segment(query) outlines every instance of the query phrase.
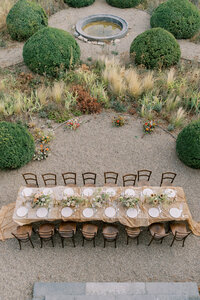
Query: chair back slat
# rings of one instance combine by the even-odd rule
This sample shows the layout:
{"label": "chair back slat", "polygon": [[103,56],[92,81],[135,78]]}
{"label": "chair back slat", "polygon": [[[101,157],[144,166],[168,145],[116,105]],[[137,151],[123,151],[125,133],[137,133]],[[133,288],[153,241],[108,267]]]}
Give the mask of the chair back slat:
{"label": "chair back slat", "polygon": [[76,186],[76,173],[72,172],[65,172],[67,173],[62,173],[62,175],[64,182],[65,185],[71,184],[75,184]]}
{"label": "chair back slat", "polygon": [[92,172],[84,172],[86,173],[82,173],[83,183],[85,186],[86,182],[91,181],[89,182],[95,185],[96,184],[96,180],[97,174]]}
{"label": "chair back slat", "polygon": [[42,174],[42,176],[45,186],[52,185],[57,185],[57,178],[56,174],[52,173],[45,173],[47,174]]}
{"label": "chair back slat", "polygon": [[[127,174],[122,177],[123,179],[123,184],[124,188],[126,185],[127,182],[129,187],[131,185],[134,186],[135,186],[136,181],[137,177],[137,175],[135,174]],[[132,182],[132,184],[128,184],[131,182]]]}
{"label": "chair back slat", "polygon": [[37,179],[37,175],[33,173],[26,173],[22,174],[22,175],[25,181],[26,185],[30,185],[32,186],[39,187],[38,181]]}
{"label": "chair back slat", "polygon": [[104,172],[104,181],[105,185],[108,181],[111,182],[109,181],[114,181],[114,184],[117,184],[118,177],[118,173],[111,171],[107,172]]}
{"label": "chair back slat", "polygon": [[137,175],[138,180],[139,182],[141,177],[145,177],[146,180],[149,181],[152,173],[152,171],[143,169],[144,170],[138,170]]}
{"label": "chair back slat", "polygon": [[162,186],[162,184],[164,181],[168,181],[172,184],[173,183],[175,178],[177,175],[176,173],[172,172],[164,172],[166,173],[162,173],[161,179],[160,186]]}

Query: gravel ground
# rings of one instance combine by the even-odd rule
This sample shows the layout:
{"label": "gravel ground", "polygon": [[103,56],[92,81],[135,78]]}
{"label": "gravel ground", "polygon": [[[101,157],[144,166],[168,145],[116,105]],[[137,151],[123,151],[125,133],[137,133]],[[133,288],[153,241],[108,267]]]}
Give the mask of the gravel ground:
{"label": "gravel ground", "polygon": [[[111,243],[104,250],[101,233],[97,239],[97,247],[93,248],[91,243],[86,242],[85,247],[81,247],[81,238],[79,232],[76,239],[77,247],[73,248],[71,242],[63,249],[57,235],[55,239],[55,248],[51,247],[51,243],[45,243],[44,248],[40,249],[38,237],[34,236],[35,249],[31,248],[28,244],[22,245],[23,250],[19,252],[17,240],[13,239],[0,243],[0,300],[27,300],[31,298],[32,286],[35,281],[160,281],[195,281],[200,285],[200,266],[198,262],[200,247],[199,237],[189,236],[184,249],[178,241],[171,249],[169,245],[172,237],[167,237],[161,245],[154,242],[151,246],[147,247],[150,238],[149,234],[145,229],[142,233],[139,246],[132,240],[127,247],[125,243],[125,235],[121,227],[117,250]],[[0,184],[1,190],[0,199],[1,205],[15,201],[18,189],[23,183],[21,173],[32,171],[39,176],[44,172],[54,172],[58,174],[58,184],[62,185],[61,173],[67,171],[75,171],[78,175],[78,185],[82,185],[81,178],[81,171],[93,171],[98,174],[97,179],[98,186],[103,184],[103,172],[110,170],[119,172],[119,185],[123,184],[121,178],[123,174],[134,172],[144,167],[153,171],[151,183],[155,185],[159,185],[161,173],[168,170],[175,171],[178,175],[175,184],[184,188],[193,218],[198,221],[200,205],[199,198],[199,186],[200,170],[189,169],[179,161],[175,153],[175,140],[168,134],[157,128],[154,134],[143,136],[142,122],[131,116],[127,125],[121,128],[115,128],[111,126],[111,118],[114,114],[106,112],[96,116],[88,116],[82,117],[83,122],[77,131],[64,131],[62,126],[56,130],[56,136],[52,143],[52,155],[44,162],[32,162],[19,170],[0,172]]]}
{"label": "gravel ground", "polygon": [[[80,8],[74,8],[70,7],[67,9],[62,10],[53,15],[49,19],[49,26],[65,30],[73,34],[74,32],[74,26],[76,25],[77,21],[87,16],[100,13],[112,14],[123,18],[129,23],[129,30],[127,35],[114,45],[112,44],[107,44],[103,46],[89,44],[77,39],[81,49],[81,57],[82,61],[87,61],[87,58],[92,57],[94,60],[103,55],[107,56],[112,55],[112,52],[118,53],[121,59],[125,64],[129,59],[129,51],[131,43],[136,36],[150,28],[150,15],[146,12],[135,8],[123,9],[113,7],[107,4],[105,0],[96,0],[92,6]],[[23,43],[15,42],[11,47],[4,49],[0,49],[0,67],[8,67],[15,64],[21,63],[23,60],[22,55]],[[181,57],[184,59],[200,61],[200,45],[195,44],[187,40],[178,40],[181,48]]]}

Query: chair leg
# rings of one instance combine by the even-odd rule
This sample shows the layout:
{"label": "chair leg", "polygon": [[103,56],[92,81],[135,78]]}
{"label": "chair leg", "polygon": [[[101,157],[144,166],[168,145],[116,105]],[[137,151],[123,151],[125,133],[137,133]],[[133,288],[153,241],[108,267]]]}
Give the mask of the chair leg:
{"label": "chair leg", "polygon": [[136,239],[137,241],[137,245],[139,245],[139,237],[138,235]]}
{"label": "chair leg", "polygon": [[171,248],[175,240],[175,236],[174,236],[171,244],[170,246]]}
{"label": "chair leg", "polygon": [[163,240],[163,238],[161,238],[160,244],[162,244]]}
{"label": "chair leg", "polygon": [[61,238],[62,248],[64,248],[64,240],[65,239]]}
{"label": "chair leg", "polygon": [[95,248],[95,236],[93,239],[93,245]]}
{"label": "chair leg", "polygon": [[74,236],[72,239],[74,247],[76,247],[75,242]]}
{"label": "chair leg", "polygon": [[32,241],[30,237],[29,236],[29,240],[33,248],[34,248],[33,242]]}
{"label": "chair leg", "polygon": [[21,241],[19,240],[18,239],[20,250],[22,249],[21,245]]}
{"label": "chair leg", "polygon": [[129,242],[129,236],[127,234],[127,246]]}
{"label": "chair leg", "polygon": [[154,238],[154,237],[153,235],[148,245],[149,246],[150,246]]}
{"label": "chair leg", "polygon": [[116,245],[117,239],[115,239],[115,247],[116,249]]}
{"label": "chair leg", "polygon": [[53,236],[51,238],[52,244],[53,248],[54,246]]}
{"label": "chair leg", "polygon": [[184,247],[185,241],[186,238],[183,239],[182,247]]}
{"label": "chair leg", "polygon": [[106,245],[106,241],[104,237],[104,249]]}
{"label": "chair leg", "polygon": [[43,246],[43,240],[44,239],[40,238],[41,244],[41,249]]}
{"label": "chair leg", "polygon": [[82,237],[82,248],[84,245],[84,237]]}

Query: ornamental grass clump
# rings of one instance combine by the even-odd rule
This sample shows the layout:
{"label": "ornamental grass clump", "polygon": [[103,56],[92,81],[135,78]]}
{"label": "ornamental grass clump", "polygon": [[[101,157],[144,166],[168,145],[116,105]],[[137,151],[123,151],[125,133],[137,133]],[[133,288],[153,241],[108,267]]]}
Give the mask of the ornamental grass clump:
{"label": "ornamental grass clump", "polygon": [[11,9],[8,14],[6,21],[8,31],[12,39],[20,41],[26,40],[39,30],[44,28],[48,26],[48,18],[45,12],[41,6],[34,2],[29,1],[25,0],[19,0]]}
{"label": "ornamental grass clump", "polygon": [[106,0],[109,5],[120,8],[129,8],[134,7],[140,4],[141,1],[139,0],[122,0],[124,1],[120,0]]}
{"label": "ornamental grass clump", "polygon": [[136,65],[142,65],[149,69],[154,69],[166,68],[177,64],[180,58],[181,54],[180,47],[173,35],[167,31],[161,28],[155,28],[146,31],[136,37],[133,41],[130,48],[130,55],[134,57]]}
{"label": "ornamental grass clump", "polygon": [[65,3],[72,7],[78,8],[88,6],[94,3],[95,0],[64,0]]}
{"label": "ornamental grass clump", "polygon": [[150,22],[152,27],[160,27],[170,32],[178,39],[188,39],[192,37],[199,31],[200,27],[200,13],[197,7],[187,0],[169,0],[160,4],[154,11],[151,18]]}
{"label": "ornamental grass clump", "polygon": [[176,151],[179,158],[183,163],[192,168],[200,169],[200,120],[199,120],[192,122],[181,131],[178,136],[176,143]]}
{"label": "ornamental grass clump", "polygon": [[35,145],[33,137],[26,128],[21,125],[16,123],[4,122],[0,122],[0,169],[15,169],[20,167],[24,165],[30,161],[33,157],[35,150]]}
{"label": "ornamental grass clump", "polygon": [[34,72],[44,75],[44,74],[55,77],[59,75],[67,69],[69,69],[79,62],[80,56],[80,50],[79,46],[74,37],[64,30],[49,27],[41,30],[34,34],[25,44],[23,50],[23,56],[25,64]]}

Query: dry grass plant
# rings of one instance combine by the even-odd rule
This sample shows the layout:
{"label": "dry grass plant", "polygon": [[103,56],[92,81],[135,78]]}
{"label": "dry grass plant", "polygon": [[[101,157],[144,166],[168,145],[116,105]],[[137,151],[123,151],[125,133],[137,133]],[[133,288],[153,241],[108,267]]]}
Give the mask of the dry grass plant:
{"label": "dry grass plant", "polygon": [[174,113],[170,119],[170,123],[174,126],[174,128],[182,127],[184,124],[186,116],[187,115],[185,110],[181,107],[179,107],[178,111]]}
{"label": "dry grass plant", "polygon": [[60,104],[62,100],[63,95],[65,88],[65,83],[62,81],[58,81],[56,82],[55,82],[51,90],[50,97],[51,98],[56,101],[57,104]]}

